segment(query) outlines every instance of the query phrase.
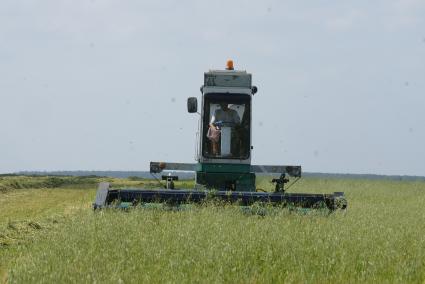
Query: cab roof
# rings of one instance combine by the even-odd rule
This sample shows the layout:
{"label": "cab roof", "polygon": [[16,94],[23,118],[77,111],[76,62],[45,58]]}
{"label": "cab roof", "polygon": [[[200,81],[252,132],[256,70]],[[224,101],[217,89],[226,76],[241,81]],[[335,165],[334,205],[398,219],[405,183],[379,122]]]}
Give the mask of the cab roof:
{"label": "cab roof", "polygon": [[252,75],[243,70],[210,70],[204,73],[204,86],[209,87],[225,87],[252,88]]}

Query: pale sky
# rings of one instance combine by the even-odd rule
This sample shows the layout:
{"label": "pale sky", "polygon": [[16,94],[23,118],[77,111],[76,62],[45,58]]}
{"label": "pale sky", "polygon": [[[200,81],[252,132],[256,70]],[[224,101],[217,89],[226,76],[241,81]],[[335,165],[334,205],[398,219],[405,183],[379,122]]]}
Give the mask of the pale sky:
{"label": "pale sky", "polygon": [[0,0],[0,173],[28,170],[148,170],[149,161],[194,162],[195,135],[198,116],[186,112],[186,99],[190,96],[200,97],[199,87],[203,84],[203,71],[224,68],[227,59],[234,59],[236,69],[243,69],[253,74],[253,83],[260,89],[253,99],[253,164],[301,164],[304,171],[314,172],[425,175],[425,1],[416,0],[348,1],[203,1],[58,0]]}

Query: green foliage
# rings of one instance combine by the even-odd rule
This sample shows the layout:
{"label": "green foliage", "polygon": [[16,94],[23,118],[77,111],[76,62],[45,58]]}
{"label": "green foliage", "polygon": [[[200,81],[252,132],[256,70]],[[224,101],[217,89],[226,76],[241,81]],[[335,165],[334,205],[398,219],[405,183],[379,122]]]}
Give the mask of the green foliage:
{"label": "green foliage", "polygon": [[128,180],[133,181],[140,181],[144,180],[144,178],[136,176],[132,176],[128,177]]}
{"label": "green foliage", "polygon": [[[0,217],[12,210],[11,202],[22,201],[20,205],[27,214],[17,211],[5,219],[0,219],[0,242],[8,243],[0,247],[0,279],[6,275],[11,283],[32,282],[60,283],[65,282],[131,283],[148,282],[262,282],[271,283],[292,282],[371,283],[394,282],[423,283],[425,279],[425,183],[416,182],[322,179],[304,179],[290,190],[294,192],[322,192],[345,191],[348,201],[348,211],[328,214],[320,210],[299,210],[264,208],[256,204],[249,208],[209,202],[201,206],[188,206],[179,210],[168,210],[163,206],[154,206],[125,211],[115,210],[92,211],[90,205],[94,198],[95,190],[77,186],[49,189],[15,190],[0,194]],[[133,186],[137,181],[111,179],[115,185]],[[272,184],[260,179],[261,186],[268,190],[272,189]],[[272,213],[262,214],[266,210],[273,209]]]}
{"label": "green foliage", "polygon": [[71,177],[49,176],[32,177],[26,176],[4,176],[0,178],[0,192],[5,191],[17,189],[50,188],[55,188],[72,185],[93,185],[97,183],[99,179],[91,177],[92,178],[82,177]]}

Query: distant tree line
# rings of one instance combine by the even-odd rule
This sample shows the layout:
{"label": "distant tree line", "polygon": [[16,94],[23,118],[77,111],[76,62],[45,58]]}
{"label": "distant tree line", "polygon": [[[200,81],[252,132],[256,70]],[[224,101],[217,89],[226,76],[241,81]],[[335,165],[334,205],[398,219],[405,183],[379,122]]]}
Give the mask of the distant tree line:
{"label": "distant tree line", "polygon": [[[19,175],[32,176],[71,176],[94,177],[103,177],[126,178],[130,178],[134,180],[141,179],[152,179],[153,177],[151,173],[147,171],[22,171],[20,172],[0,175],[1,176]],[[425,181],[425,176],[392,175],[361,174],[349,174],[327,173],[316,173],[306,172],[302,174],[304,177],[319,178],[351,179],[389,180],[412,181]],[[179,179],[194,179],[195,175],[194,172],[172,171],[164,171],[161,175],[168,175],[168,173],[179,176]],[[266,174],[257,174],[260,175],[268,175]]]}

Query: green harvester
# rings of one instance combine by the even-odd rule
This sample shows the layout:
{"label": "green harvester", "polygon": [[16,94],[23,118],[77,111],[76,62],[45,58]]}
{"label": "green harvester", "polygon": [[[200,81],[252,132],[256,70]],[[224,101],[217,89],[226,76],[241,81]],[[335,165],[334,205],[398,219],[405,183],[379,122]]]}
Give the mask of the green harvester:
{"label": "green harvester", "polygon": [[[159,174],[165,171],[195,171],[195,188],[187,189],[176,189],[173,182],[178,180],[178,175],[163,175],[162,180],[166,183],[162,188],[154,189],[133,188],[127,189],[112,189],[108,183],[100,183],[95,201],[93,205],[95,209],[119,206],[124,203],[134,205],[157,202],[171,204],[196,203],[204,202],[206,198],[213,198],[246,206],[257,202],[275,205],[283,205],[307,208],[321,208],[325,206],[331,210],[347,208],[347,202],[343,192],[335,192],[331,194],[318,194],[290,193],[286,190],[301,178],[301,165],[251,165],[252,139],[252,100],[258,89],[252,85],[252,75],[246,71],[234,70],[233,61],[228,60],[226,70],[211,70],[204,73],[204,83],[201,87],[200,109],[198,112],[198,98],[194,97],[188,98],[187,103],[188,112],[199,116],[199,122],[197,134],[196,163],[150,162],[150,170],[151,174]],[[256,190],[256,174],[262,174],[275,175],[271,180],[275,185],[273,193]]]}

